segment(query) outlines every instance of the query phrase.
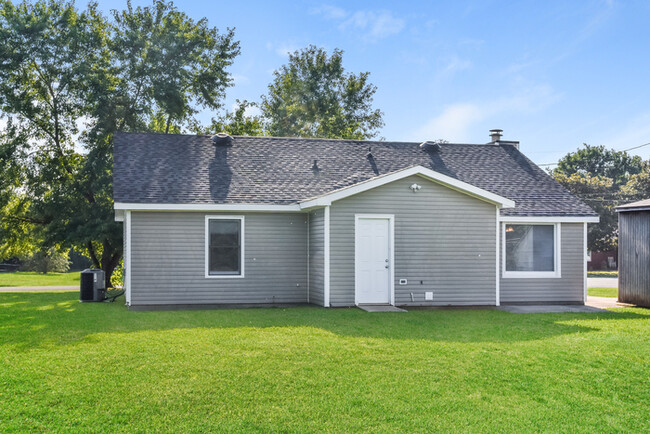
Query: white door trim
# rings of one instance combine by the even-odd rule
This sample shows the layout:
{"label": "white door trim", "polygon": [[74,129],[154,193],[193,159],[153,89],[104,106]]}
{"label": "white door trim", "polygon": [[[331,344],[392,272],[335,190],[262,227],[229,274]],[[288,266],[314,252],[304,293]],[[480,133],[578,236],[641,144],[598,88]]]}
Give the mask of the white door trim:
{"label": "white door trim", "polygon": [[360,219],[377,219],[388,220],[389,224],[389,280],[390,304],[395,306],[395,300],[394,255],[394,214],[355,214],[355,305],[359,305],[357,293],[358,293],[357,288],[359,287],[357,267],[360,255],[358,237],[359,232],[358,227]]}

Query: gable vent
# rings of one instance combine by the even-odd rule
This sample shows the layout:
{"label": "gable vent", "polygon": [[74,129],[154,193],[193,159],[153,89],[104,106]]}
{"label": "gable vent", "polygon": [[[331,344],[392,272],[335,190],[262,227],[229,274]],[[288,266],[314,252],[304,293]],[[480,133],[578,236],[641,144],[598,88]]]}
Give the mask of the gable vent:
{"label": "gable vent", "polygon": [[221,132],[211,137],[211,139],[215,145],[228,146],[232,144],[233,140],[232,136],[231,136],[224,132]]}

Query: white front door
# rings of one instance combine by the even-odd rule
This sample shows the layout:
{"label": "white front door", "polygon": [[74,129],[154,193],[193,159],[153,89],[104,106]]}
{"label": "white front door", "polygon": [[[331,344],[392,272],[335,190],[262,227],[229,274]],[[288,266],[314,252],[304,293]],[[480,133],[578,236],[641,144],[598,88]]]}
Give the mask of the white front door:
{"label": "white front door", "polygon": [[357,217],[355,238],[356,262],[355,266],[356,300],[357,304],[391,304],[391,268],[392,263],[391,252],[391,243],[390,217]]}

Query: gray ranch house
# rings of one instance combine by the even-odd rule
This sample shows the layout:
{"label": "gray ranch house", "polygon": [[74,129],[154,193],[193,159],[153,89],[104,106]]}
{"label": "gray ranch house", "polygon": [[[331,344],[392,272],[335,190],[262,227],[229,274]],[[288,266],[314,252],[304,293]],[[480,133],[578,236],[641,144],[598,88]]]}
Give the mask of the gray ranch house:
{"label": "gray ranch house", "polygon": [[493,305],[523,303],[584,303],[586,296],[586,224],[599,221],[596,213],[519,152],[519,143],[501,140],[501,130],[493,130],[488,144],[419,143],[288,138],[117,133],[114,143],[114,206],[117,220],[123,222],[126,303],[133,308],[245,305],[312,304],[329,307],[381,304],[401,306]]}

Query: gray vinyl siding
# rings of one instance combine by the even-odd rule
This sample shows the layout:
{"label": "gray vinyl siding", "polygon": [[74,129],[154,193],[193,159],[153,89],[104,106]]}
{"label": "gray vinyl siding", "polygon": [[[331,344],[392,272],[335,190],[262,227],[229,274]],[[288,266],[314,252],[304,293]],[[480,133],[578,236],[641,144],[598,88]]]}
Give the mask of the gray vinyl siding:
{"label": "gray vinyl siding", "polygon": [[[539,302],[550,303],[554,302],[573,303],[584,303],[584,263],[586,255],[583,242],[584,223],[561,223],[561,278],[501,278],[500,285],[501,303],[532,303]],[[501,254],[502,263],[505,259],[505,254]],[[499,271],[502,273],[502,266]]]}
{"label": "gray vinyl siding", "polygon": [[[417,176],[412,176],[336,202],[331,205],[330,246],[330,289],[332,306],[354,306],[355,296],[355,214],[393,214],[395,227],[395,254],[395,305],[494,305],[496,301],[496,206]],[[424,291],[433,291],[434,302],[424,301]],[[415,182],[423,187],[414,194],[409,188]],[[408,285],[399,285],[399,279],[408,279]]]}
{"label": "gray vinyl siding", "polygon": [[131,305],[204,304],[242,304],[303,303],[307,301],[307,215],[298,213],[208,213],[208,215],[244,215],[245,278],[205,278],[205,213],[193,212],[132,212]]}
{"label": "gray vinyl siding", "polygon": [[324,210],[320,209],[309,213],[309,302],[315,304],[322,306],[324,305]]}
{"label": "gray vinyl siding", "polygon": [[618,213],[619,223],[619,282],[618,299],[622,302],[635,304],[641,306],[650,307],[650,211],[625,211]]}

